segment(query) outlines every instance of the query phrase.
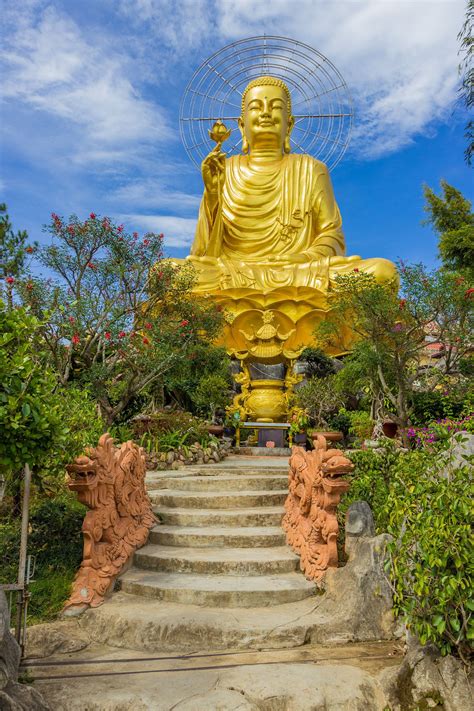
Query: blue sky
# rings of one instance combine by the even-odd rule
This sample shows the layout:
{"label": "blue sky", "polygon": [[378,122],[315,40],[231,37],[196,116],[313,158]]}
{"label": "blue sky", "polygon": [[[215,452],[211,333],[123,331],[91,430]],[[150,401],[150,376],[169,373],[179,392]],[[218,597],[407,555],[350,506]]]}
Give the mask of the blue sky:
{"label": "blue sky", "polygon": [[74,212],[85,218],[91,211],[112,216],[132,230],[164,232],[168,254],[187,255],[192,240],[201,190],[201,177],[181,146],[178,129],[179,101],[194,70],[214,51],[234,40],[265,33],[283,35],[306,42],[328,56],[345,77],[354,99],[356,118],[351,147],[331,176],[342,213],[348,253],[435,263],[437,241],[429,228],[420,226],[423,215],[422,183],[437,187],[442,177],[474,199],[472,172],[463,161],[465,115],[456,102],[459,56],[457,35],[464,19],[465,0],[227,0],[26,0],[4,6],[0,66],[3,78],[0,201],[6,201],[15,228],[27,228],[32,239],[47,240],[40,230],[52,211],[66,216]]}

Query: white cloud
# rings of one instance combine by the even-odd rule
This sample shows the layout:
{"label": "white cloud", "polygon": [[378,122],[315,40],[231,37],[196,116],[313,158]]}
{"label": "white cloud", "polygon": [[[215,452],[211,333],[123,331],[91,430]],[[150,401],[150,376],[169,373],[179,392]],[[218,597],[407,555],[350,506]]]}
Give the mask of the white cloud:
{"label": "white cloud", "polygon": [[146,178],[132,181],[116,189],[109,195],[109,199],[121,204],[131,205],[135,208],[160,209],[167,208],[178,209],[182,212],[189,211],[193,211],[197,215],[200,200],[200,196],[193,195],[182,191],[173,189],[162,180],[158,179]]}
{"label": "white cloud", "polygon": [[465,5],[464,0],[342,0],[338,2],[323,0],[300,0],[297,4],[282,0],[275,0],[271,3],[260,0],[221,0],[217,7],[221,8],[218,28],[229,40],[248,36],[274,33],[305,41],[326,55],[339,69],[348,83],[355,99],[356,117],[353,145],[356,154],[367,157],[375,157],[395,151],[410,142],[416,134],[426,132],[433,120],[445,120],[456,98],[458,51],[457,34],[464,19]]}
{"label": "white cloud", "polygon": [[186,52],[193,48],[202,46],[203,40],[206,35],[211,34],[214,27],[214,20],[217,16],[218,11],[212,0],[119,0],[118,6],[120,11],[132,24],[146,28],[146,34],[155,38],[159,38],[161,51],[163,47]]}
{"label": "white cloud", "polygon": [[99,149],[98,158],[106,161],[108,152],[113,160],[118,147],[161,141],[172,136],[163,112],[157,104],[143,98],[129,76],[128,56],[112,49],[107,38],[100,40],[98,34],[93,32],[89,37],[71,18],[50,5],[35,7],[23,17],[20,9],[16,17],[10,12],[11,31],[6,37],[0,57],[4,75],[3,100],[20,102],[53,117],[62,119],[73,131],[69,158],[85,153],[91,156]]}
{"label": "white cloud", "polygon": [[126,214],[121,216],[120,219],[132,227],[137,227],[152,232],[164,234],[164,242],[165,248],[174,247],[172,248],[189,247],[192,243],[196,228],[196,218],[185,218],[177,216],[160,215]]}

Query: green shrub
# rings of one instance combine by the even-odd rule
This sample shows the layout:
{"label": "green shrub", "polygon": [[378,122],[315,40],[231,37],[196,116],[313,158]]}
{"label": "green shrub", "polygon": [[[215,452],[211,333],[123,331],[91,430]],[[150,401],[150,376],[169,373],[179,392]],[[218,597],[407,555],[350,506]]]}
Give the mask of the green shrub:
{"label": "green shrub", "polygon": [[317,377],[321,378],[335,373],[336,371],[335,361],[331,358],[322,350],[318,348],[307,347],[302,352],[299,360],[306,364],[306,374],[308,378]]}
{"label": "green shrub", "polygon": [[230,380],[219,374],[210,373],[205,375],[201,378],[195,391],[191,397],[198,410],[206,416],[210,416],[211,420],[215,421],[217,409],[223,410],[230,402],[231,391],[230,386]]}
{"label": "green shrub", "polygon": [[350,421],[349,433],[361,440],[363,440],[371,437],[375,423],[368,412],[360,410],[358,410],[348,413]]}
{"label": "green shrub", "polygon": [[458,398],[443,394],[442,392],[435,390],[423,392],[413,392],[412,397],[412,411],[410,417],[411,423],[416,426],[422,426],[439,419],[443,419],[449,417],[458,417],[461,413],[463,408],[463,404]]}
{"label": "green shrub", "polygon": [[[28,610],[28,623],[38,622],[52,617],[60,612],[70,592],[70,585],[82,560],[83,542],[81,529],[86,510],[72,495],[67,494],[56,500],[33,502],[31,508],[27,553],[35,558],[36,565],[34,579],[29,588],[31,595]],[[11,583],[17,581],[21,526],[21,519],[13,518],[0,524],[0,549],[2,560],[0,583]]]}
{"label": "green shrub", "polygon": [[372,450],[347,451],[346,454],[355,465],[353,472],[343,478],[350,480],[350,489],[343,497],[338,508],[339,526],[344,530],[346,512],[350,505],[356,501],[366,501],[371,507],[374,517],[376,533],[379,534],[387,531],[388,525],[386,502],[389,490],[391,471],[401,455],[393,446],[388,445],[376,451]]}
{"label": "green shrub", "polygon": [[335,386],[335,375],[329,375],[325,377],[313,377],[295,391],[294,397],[296,404],[307,411],[310,417],[311,423],[315,428],[323,430],[329,427],[329,421],[345,403],[343,397],[337,390]]}
{"label": "green shrub", "polygon": [[342,500],[338,510],[339,523],[343,532],[346,512],[351,503],[358,500],[367,501],[373,512],[377,534],[387,532],[392,535],[389,552],[388,570],[394,590],[394,608],[396,613],[404,618],[408,627],[418,636],[423,644],[429,641],[437,645],[443,654],[454,653],[466,660],[474,637],[474,603],[471,592],[473,588],[472,505],[473,484],[469,474],[474,462],[474,456],[467,457],[466,466],[454,465],[451,446],[463,438],[458,433],[450,441],[448,449],[445,441],[439,443],[437,451],[401,452],[388,444],[383,450],[354,451],[347,454],[355,464],[355,470],[347,476],[352,486]]}
{"label": "green shrub", "polygon": [[348,435],[351,424],[350,413],[344,408],[340,408],[338,412],[328,418],[328,424],[331,430],[338,431],[342,432],[346,437]]}
{"label": "green shrub", "polygon": [[[464,466],[455,466],[448,454],[431,454],[424,452],[412,452],[400,458],[392,471],[389,493],[384,506],[388,520],[387,530],[394,537],[390,547],[390,573],[394,590],[394,606],[397,613],[405,618],[408,628],[417,634],[422,644],[429,642],[436,644],[443,654],[456,653],[466,662],[474,637],[474,601],[471,596],[473,588],[472,503],[473,485],[469,473],[469,462]],[[454,440],[462,440],[462,435],[455,435]],[[474,459],[471,455],[470,459],[471,471]]]}

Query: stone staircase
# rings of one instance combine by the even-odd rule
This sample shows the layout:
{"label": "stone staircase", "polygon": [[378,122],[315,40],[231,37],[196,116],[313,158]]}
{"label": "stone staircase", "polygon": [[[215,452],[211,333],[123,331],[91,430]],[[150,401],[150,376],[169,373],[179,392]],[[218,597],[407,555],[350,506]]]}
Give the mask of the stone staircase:
{"label": "stone staircase", "polygon": [[300,601],[313,594],[315,587],[298,571],[299,559],[285,543],[285,535],[280,526],[287,489],[287,460],[283,459],[281,467],[262,464],[260,468],[240,466],[201,467],[162,474],[151,472],[146,483],[156,513],[162,523],[151,531],[148,544],[135,554],[134,567],[121,577],[121,588],[126,593],[180,604],[214,607],[267,607]]}

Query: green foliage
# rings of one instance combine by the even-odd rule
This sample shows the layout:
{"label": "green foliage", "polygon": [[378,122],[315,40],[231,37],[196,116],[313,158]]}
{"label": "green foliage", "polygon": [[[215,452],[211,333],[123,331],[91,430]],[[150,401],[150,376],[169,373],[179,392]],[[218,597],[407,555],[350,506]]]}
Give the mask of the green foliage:
{"label": "green foliage", "polygon": [[457,397],[453,397],[441,391],[434,390],[432,391],[416,391],[411,394],[411,421],[413,425],[418,426],[424,425],[434,420],[450,417],[457,417],[462,413],[463,407],[463,403]]}
{"label": "green foliage", "polygon": [[389,532],[393,538],[390,544],[388,570],[394,590],[394,604],[396,613],[404,617],[408,627],[418,636],[423,644],[429,641],[437,645],[443,654],[454,653],[466,660],[474,637],[473,569],[472,542],[472,506],[473,482],[469,475],[474,460],[472,456],[465,456],[465,466],[454,461],[453,446],[463,438],[459,434],[439,442],[432,451],[426,450],[404,453],[397,450],[387,441],[383,449],[349,452],[348,455],[355,465],[354,471],[348,476],[352,485],[338,508],[339,525],[343,529],[346,512],[351,503],[360,500],[367,501],[373,511],[377,533]]}
{"label": "green foliage", "polygon": [[[474,48],[474,0],[468,0],[466,6],[466,17],[458,36],[460,43],[459,53],[462,58],[459,68],[461,76],[461,85],[459,89],[460,96],[465,108],[469,111],[474,104],[474,68],[473,64]],[[471,165],[473,154],[474,156],[474,120],[471,119],[466,122],[465,131],[465,135],[467,142],[467,146],[465,152],[465,158],[468,165]]]}
{"label": "green foliage", "polygon": [[303,350],[299,359],[306,364],[306,374],[308,378],[317,377],[325,377],[335,373],[336,371],[334,360],[324,353],[324,351],[318,348],[307,347]]}
{"label": "green foliage", "polygon": [[295,399],[298,406],[307,410],[312,424],[315,428],[322,429],[327,429],[329,420],[344,404],[344,399],[335,386],[335,380],[336,376],[331,375],[324,377],[313,377],[295,391]]}
{"label": "green foliage", "polygon": [[348,416],[350,420],[349,434],[353,435],[359,439],[363,440],[371,437],[375,423],[368,412],[360,410],[349,412]]}
{"label": "green foliage", "polygon": [[[30,516],[30,529],[28,541],[28,553],[36,559],[34,581],[30,586],[31,597],[28,612],[28,623],[38,622],[52,618],[61,610],[70,592],[70,585],[81,562],[83,545],[81,528],[86,510],[71,494],[65,494],[55,500],[37,501],[33,503]],[[10,583],[17,580],[21,522],[19,518],[9,519],[5,516],[0,526],[0,550],[2,554],[2,563],[0,574],[0,583]]]}
{"label": "green foliage", "polygon": [[214,422],[216,416],[217,409],[224,409],[229,403],[231,395],[230,384],[230,375],[226,378],[219,374],[210,373],[203,376],[200,380],[197,389],[192,395],[192,399],[199,410],[206,415],[210,415]]}
{"label": "green foliage", "polygon": [[87,388],[99,405],[101,413],[108,426],[123,421],[123,413],[142,396],[152,399],[157,386],[163,388],[168,375],[184,361],[192,361],[195,347],[218,334],[223,316],[210,299],[190,297],[196,274],[191,265],[179,266],[163,258],[162,245],[163,235],[147,234],[140,239],[138,233],[128,234],[121,225],[116,225],[107,217],[101,218],[93,213],[83,222],[73,214],[67,222],[53,212],[51,223],[44,229],[54,237],[53,243],[38,250],[37,258],[54,276],[53,280],[33,277],[17,284],[17,293],[41,321],[40,334],[59,381],[64,385],[73,382]]}
{"label": "green foliage", "polygon": [[185,411],[175,410],[162,410],[149,416],[145,424],[137,423],[135,438],[149,453],[156,452],[164,452],[187,447],[197,442],[202,446],[207,446],[212,438],[209,434],[207,424],[202,420]]}
{"label": "green foliage", "polygon": [[465,269],[474,270],[474,215],[471,208],[471,202],[463,196],[461,192],[443,180],[441,180],[442,195],[438,196],[429,186],[424,186],[424,195],[426,200],[425,211],[428,215],[426,223],[431,224],[439,239],[439,253],[444,265],[448,268],[455,271],[461,271]]}
{"label": "green foliage", "polygon": [[57,492],[63,485],[65,465],[71,462],[88,446],[95,445],[103,430],[103,423],[97,412],[97,408],[86,392],[73,387],[63,388],[58,386],[56,375],[46,363],[44,355],[38,348],[39,321],[24,308],[5,309],[0,307],[0,428],[2,435],[0,442],[0,463],[6,474],[7,494],[13,496],[14,508],[18,509],[20,495],[21,471],[24,464],[28,463],[32,468],[34,485],[42,492]]}
{"label": "green foliage", "polygon": [[[422,644],[430,641],[437,645],[443,654],[456,653],[466,661],[474,638],[474,623],[472,533],[472,504],[473,484],[468,472],[474,461],[472,455],[465,466],[455,466],[449,452],[442,456],[413,451],[409,456],[401,457],[391,474],[391,484],[385,507],[388,519],[388,532],[392,534],[390,570],[394,591],[395,612],[404,616],[410,629],[418,635]],[[460,441],[462,435],[455,435],[454,440]]]}
{"label": "green foliage", "polygon": [[[350,329],[355,346],[342,371],[337,374],[335,384],[340,390],[347,389],[353,393],[358,389],[369,391],[374,405],[383,401],[388,404],[403,429],[409,425],[411,392],[424,380],[427,389],[432,389],[448,375],[456,374],[459,362],[472,349],[473,312],[470,294],[462,277],[443,270],[428,271],[422,264],[409,266],[401,263],[402,299],[392,286],[377,283],[373,276],[365,273],[348,274],[337,278],[330,320],[321,323],[317,331],[317,338],[329,346],[340,338],[340,333]],[[443,344],[443,361],[427,368],[426,359],[427,333]]]}
{"label": "green foliage", "polygon": [[221,376],[230,385],[230,359],[223,347],[215,346],[210,341],[202,340],[195,343],[187,358],[178,361],[172,371],[168,372],[164,385],[165,394],[183,408],[195,412],[196,408],[194,396],[202,378],[209,375]]}
{"label": "green foliage", "polygon": [[25,270],[25,265],[28,255],[34,252],[36,246],[27,245],[28,235],[26,231],[22,231],[14,232],[7,212],[7,207],[4,203],[0,203],[0,298],[4,298],[11,308],[12,304],[12,294],[14,281],[24,274]]}
{"label": "green foliage", "polygon": [[351,423],[350,413],[344,408],[340,408],[337,413],[328,418],[328,424],[331,430],[338,431],[342,432],[347,437]]}
{"label": "green foliage", "polygon": [[356,501],[366,501],[371,507],[374,517],[376,533],[379,534],[387,531],[388,523],[386,507],[386,502],[389,489],[391,471],[400,456],[400,452],[388,444],[376,451],[372,450],[361,450],[347,451],[346,453],[355,466],[353,472],[343,477],[350,480],[350,489],[343,497],[337,511],[340,528],[344,527],[346,512],[350,505]]}
{"label": "green foliage", "polygon": [[7,310],[0,301],[0,428],[2,435],[0,446],[0,465],[10,473],[20,468],[26,463],[34,467],[40,465],[46,452],[53,448],[58,440],[65,436],[65,426],[58,398],[55,394],[56,380],[54,373],[42,364],[35,351],[34,339],[39,327],[39,322],[24,309]]}

